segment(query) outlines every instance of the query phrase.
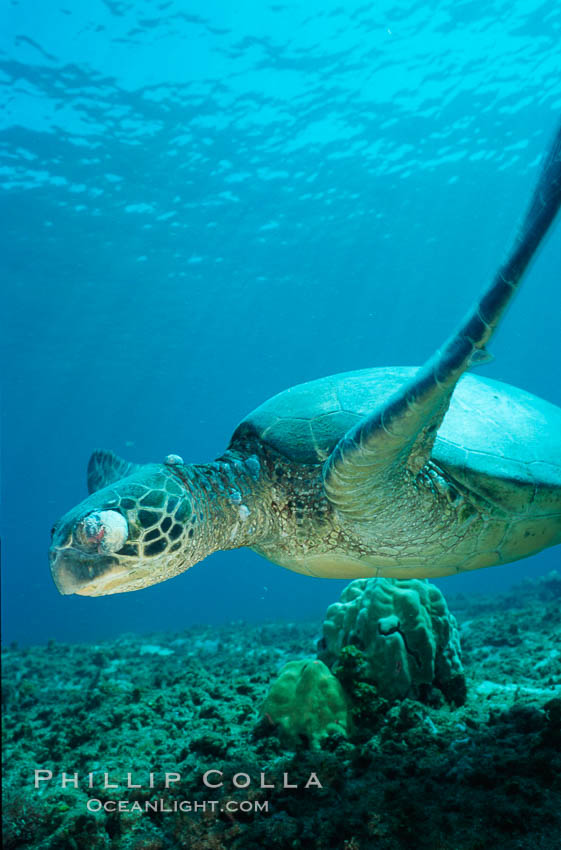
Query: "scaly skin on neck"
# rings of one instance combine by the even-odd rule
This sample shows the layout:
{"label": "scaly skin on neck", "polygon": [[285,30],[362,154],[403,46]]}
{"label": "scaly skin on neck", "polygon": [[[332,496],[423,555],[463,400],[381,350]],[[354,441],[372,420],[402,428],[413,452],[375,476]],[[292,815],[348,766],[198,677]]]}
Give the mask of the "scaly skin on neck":
{"label": "scaly skin on neck", "polygon": [[[219,548],[234,548],[246,545],[275,563],[291,562],[296,557],[301,558],[310,553],[326,553],[342,545],[351,545],[324,492],[321,465],[306,466],[292,463],[265,445],[254,446],[249,442],[234,451],[229,450],[213,464],[203,467],[205,478],[211,468],[211,484],[214,494],[212,524],[223,543]],[[235,526],[231,521],[225,524],[227,533],[217,527],[225,522],[219,506],[224,506],[224,479],[228,489],[234,485],[240,493],[253,521],[245,523],[243,529],[239,529],[239,516],[234,513]],[[247,455],[252,462],[261,464],[258,478],[248,477],[245,468]],[[232,517],[232,503],[226,505],[227,514]],[[256,454],[259,449],[259,462]]]}
{"label": "scaly skin on neck", "polygon": [[280,553],[284,553],[288,559],[304,556],[310,552],[329,552],[342,543],[343,532],[324,494],[320,466],[308,468],[293,464],[273,452],[264,452],[261,446],[261,458],[250,452],[229,451],[210,464],[171,467],[170,471],[179,479],[192,495],[197,516],[197,532],[188,544],[189,560],[193,565],[215,551],[248,547],[276,562]]}
{"label": "scaly skin on neck", "polygon": [[235,453],[227,452],[223,457],[211,463],[198,465],[179,465],[170,467],[170,471],[186,487],[193,499],[193,507],[197,520],[197,531],[192,539],[188,541],[189,561],[194,564],[216,551],[252,546],[270,533],[270,518],[267,511],[267,503],[263,496],[263,482],[260,464],[255,456],[242,459]]}

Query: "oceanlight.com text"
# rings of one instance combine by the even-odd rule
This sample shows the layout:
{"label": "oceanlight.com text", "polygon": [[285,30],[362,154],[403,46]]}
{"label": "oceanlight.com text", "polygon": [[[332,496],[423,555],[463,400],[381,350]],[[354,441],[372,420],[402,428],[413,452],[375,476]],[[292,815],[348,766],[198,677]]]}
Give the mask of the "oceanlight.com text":
{"label": "oceanlight.com text", "polygon": [[241,812],[268,813],[268,801],[232,800],[207,800],[203,801],[177,800],[172,801],[161,799],[144,801],[144,802],[124,800],[109,800],[103,801],[96,798],[90,798],[87,803],[87,809],[91,812],[98,812],[102,810],[108,813],[123,812],[140,814],[152,812],[166,813],[183,812],[204,813],[209,811],[230,813]]}

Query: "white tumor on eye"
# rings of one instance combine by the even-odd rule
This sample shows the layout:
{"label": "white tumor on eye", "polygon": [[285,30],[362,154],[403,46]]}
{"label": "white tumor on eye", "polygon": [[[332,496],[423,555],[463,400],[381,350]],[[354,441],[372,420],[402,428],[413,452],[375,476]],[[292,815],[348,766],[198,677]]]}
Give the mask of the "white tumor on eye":
{"label": "white tumor on eye", "polygon": [[115,552],[122,548],[126,541],[128,536],[128,525],[124,516],[116,511],[103,511],[98,514],[105,532],[99,544],[100,550],[106,553]]}
{"label": "white tumor on eye", "polygon": [[99,551],[107,554],[115,552],[122,548],[128,538],[128,527],[126,519],[118,511],[108,510],[90,514],[82,520],[77,530],[78,541],[88,546],[95,545]]}

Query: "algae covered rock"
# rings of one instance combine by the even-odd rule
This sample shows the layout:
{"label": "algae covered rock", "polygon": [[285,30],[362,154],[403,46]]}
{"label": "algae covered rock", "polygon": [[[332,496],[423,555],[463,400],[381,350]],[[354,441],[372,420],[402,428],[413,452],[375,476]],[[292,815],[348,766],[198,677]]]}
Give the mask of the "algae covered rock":
{"label": "algae covered rock", "polygon": [[289,746],[295,747],[307,744],[313,749],[318,749],[323,738],[335,732],[346,736],[348,729],[348,712],[347,701],[341,684],[322,661],[311,659],[305,659],[289,662],[282,667],[277,677],[271,686],[261,710],[262,715],[278,726],[281,739]]}
{"label": "algae covered rock", "polygon": [[346,646],[353,645],[362,651],[367,664],[368,678],[376,685],[379,695],[387,699],[401,699],[420,696],[424,687],[433,685],[439,688],[448,700],[459,705],[465,701],[466,694],[465,679],[462,668],[459,635],[455,618],[450,613],[443,595],[437,587],[424,580],[399,580],[370,578],[354,580],[344,590],[339,601],[328,608],[323,628],[324,637],[320,657],[331,669],[340,660],[341,652]]}

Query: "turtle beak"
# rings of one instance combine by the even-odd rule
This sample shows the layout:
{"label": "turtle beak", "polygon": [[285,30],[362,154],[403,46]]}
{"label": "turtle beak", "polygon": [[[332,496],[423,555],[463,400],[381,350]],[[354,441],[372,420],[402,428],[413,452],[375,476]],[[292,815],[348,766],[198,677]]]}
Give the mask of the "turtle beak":
{"label": "turtle beak", "polygon": [[85,555],[70,547],[62,548],[52,547],[49,553],[49,557],[51,573],[56,586],[60,593],[64,595],[74,594],[87,595],[99,595],[96,591],[100,579],[105,577],[119,568],[117,559],[108,556],[98,555],[94,557]]}

